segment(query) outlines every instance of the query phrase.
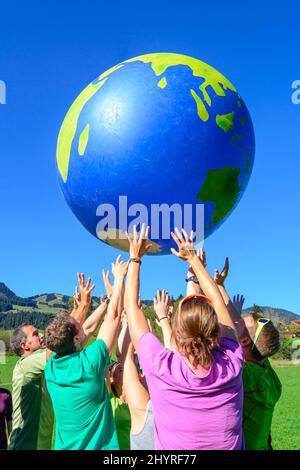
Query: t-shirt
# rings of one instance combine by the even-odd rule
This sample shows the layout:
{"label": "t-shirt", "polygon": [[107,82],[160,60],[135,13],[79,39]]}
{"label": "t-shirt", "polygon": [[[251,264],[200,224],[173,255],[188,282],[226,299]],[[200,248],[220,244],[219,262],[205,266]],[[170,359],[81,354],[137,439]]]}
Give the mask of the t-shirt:
{"label": "t-shirt", "polygon": [[110,399],[115,422],[118,439],[120,450],[130,450],[130,441],[131,419],[130,412],[127,404],[124,403],[117,397],[113,393],[110,395]]}
{"label": "t-shirt", "polygon": [[153,408],[155,446],[156,450],[185,450],[244,449],[242,426],[243,392],[242,376],[243,358],[243,351],[236,341],[222,337],[219,349],[213,352],[213,361],[210,369],[205,377],[199,377],[188,367],[180,353],[176,353],[164,347],[152,333],[147,332],[140,339],[138,349],[138,355],[141,366],[144,371],[149,389]]}
{"label": "t-shirt", "polygon": [[0,388],[0,450],[5,448],[6,450],[7,446],[6,423],[12,420],[12,399],[10,391],[6,389],[2,388]]}
{"label": "t-shirt", "polygon": [[265,359],[262,367],[258,364],[250,362],[245,362],[243,373],[244,395],[243,425],[245,440],[245,445],[247,450],[268,450],[268,439],[271,429],[272,419],[275,406],[281,395],[282,386],[278,377],[271,365],[269,360]]}
{"label": "t-shirt", "polygon": [[12,432],[9,447],[10,450],[50,450],[53,430],[54,420],[53,411],[51,401],[45,386],[44,373],[46,362],[46,349],[39,349],[29,356],[21,357],[15,366],[12,379],[13,387],[12,397],[13,401],[13,415]]}
{"label": "t-shirt", "polygon": [[84,350],[62,357],[53,354],[48,361],[45,371],[47,387],[52,400],[56,422],[56,434],[54,450],[118,450],[119,446],[110,402],[105,380],[105,369],[110,361],[108,348],[102,340],[97,340]]}

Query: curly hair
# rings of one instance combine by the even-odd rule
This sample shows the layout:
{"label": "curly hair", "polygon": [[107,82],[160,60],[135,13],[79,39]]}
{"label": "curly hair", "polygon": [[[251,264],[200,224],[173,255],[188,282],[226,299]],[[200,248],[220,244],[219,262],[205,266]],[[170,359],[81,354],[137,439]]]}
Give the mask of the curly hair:
{"label": "curly hair", "polygon": [[173,336],[179,351],[185,355],[191,362],[194,367],[200,365],[204,367],[209,367],[212,362],[212,352],[219,347],[220,329],[217,316],[213,308],[207,301],[200,300],[196,297],[184,301],[178,309],[175,316],[173,326]]}
{"label": "curly hair", "polygon": [[59,356],[63,356],[74,353],[76,350],[74,342],[74,338],[78,333],[77,327],[75,323],[69,314],[63,312],[56,315],[53,320],[49,323],[45,331],[45,335],[44,340],[46,347],[52,351],[57,353]]}

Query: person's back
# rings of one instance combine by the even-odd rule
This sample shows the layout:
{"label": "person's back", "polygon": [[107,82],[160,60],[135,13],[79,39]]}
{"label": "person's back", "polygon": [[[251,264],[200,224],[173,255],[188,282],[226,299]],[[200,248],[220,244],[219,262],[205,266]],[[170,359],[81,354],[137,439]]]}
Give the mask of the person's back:
{"label": "person's back", "polygon": [[195,374],[187,364],[180,352],[175,353],[163,346],[153,334],[147,333],[141,338],[138,352],[141,365],[146,375],[153,408],[155,435],[155,448],[167,450],[184,449],[194,450],[217,449],[243,449],[244,445],[242,427],[243,386],[242,381],[243,352],[237,342],[227,338],[222,338],[219,350],[214,350],[212,364],[206,376],[201,377]]}
{"label": "person's back", "polygon": [[109,398],[105,382],[105,369],[109,362],[108,348],[102,340],[98,340],[85,349],[79,352],[60,357],[55,354],[50,357],[45,370],[45,374],[48,390],[52,400],[56,421],[56,436],[54,449],[82,450],[87,449],[92,450],[119,449],[118,442]]}
{"label": "person's back", "polygon": [[244,397],[243,425],[245,440],[245,445],[247,450],[267,450],[269,447],[269,438],[273,414],[275,406],[281,395],[282,386],[278,377],[271,365],[268,359],[264,359],[262,365],[254,362],[245,362],[243,371]]}

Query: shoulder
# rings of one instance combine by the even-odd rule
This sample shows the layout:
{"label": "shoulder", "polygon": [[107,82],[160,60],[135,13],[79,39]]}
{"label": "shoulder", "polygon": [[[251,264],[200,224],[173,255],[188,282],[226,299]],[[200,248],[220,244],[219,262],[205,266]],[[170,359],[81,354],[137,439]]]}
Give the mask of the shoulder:
{"label": "shoulder", "polygon": [[105,343],[102,339],[98,339],[95,341],[80,352],[79,356],[80,360],[84,362],[94,368],[98,370],[105,368],[108,364],[110,359],[109,358],[109,349]]}
{"label": "shoulder", "polygon": [[222,353],[230,357],[231,360],[235,362],[241,366],[243,366],[244,360],[244,355],[243,350],[241,346],[238,342],[237,340],[231,338],[225,337],[221,337],[220,342],[220,349]]}
{"label": "shoulder", "polygon": [[19,370],[23,372],[25,374],[29,372],[29,373],[33,371],[36,372],[38,371],[43,372],[44,369],[46,365],[46,359],[47,361],[46,354],[47,354],[45,349],[40,349],[28,356],[20,359],[17,363],[15,367],[16,372]]}

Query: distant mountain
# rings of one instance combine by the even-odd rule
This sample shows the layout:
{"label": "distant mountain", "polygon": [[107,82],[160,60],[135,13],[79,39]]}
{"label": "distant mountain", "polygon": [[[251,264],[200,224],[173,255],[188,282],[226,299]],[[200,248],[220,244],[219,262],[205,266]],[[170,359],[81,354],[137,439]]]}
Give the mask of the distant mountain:
{"label": "distant mountain", "polygon": [[36,307],[36,302],[31,299],[27,298],[23,298],[18,296],[12,291],[2,282],[0,282],[0,312],[2,311],[4,312],[12,310],[14,305],[16,306],[20,306],[34,308]]}
{"label": "distant mountain", "polygon": [[[46,293],[40,294],[26,298],[19,297],[2,282],[0,282],[0,330],[2,328],[1,324],[7,324],[8,318],[4,315],[10,314],[11,319],[11,314],[16,314],[19,318],[24,320],[25,316],[30,316],[38,314],[52,315],[64,310],[68,310],[70,307],[70,296],[56,293]],[[293,312],[283,309],[264,306],[262,308],[262,313],[265,317],[270,318],[276,323],[280,323],[287,325],[296,320],[300,320],[300,316]],[[153,304],[153,300],[143,300],[143,304],[151,308]],[[97,297],[93,297],[93,307],[95,308],[99,304],[99,300]],[[252,308],[248,308],[243,311],[244,314],[251,312]],[[17,322],[17,318],[14,318],[14,323]]]}
{"label": "distant mountain", "polygon": [[[275,308],[267,306],[259,306],[262,311],[262,315],[267,318],[271,318],[274,323],[281,323],[285,325],[289,324],[295,320],[300,320],[300,316],[297,314],[288,310],[280,308]],[[254,309],[250,308],[246,308],[248,309],[243,310],[243,314],[248,314]]]}

